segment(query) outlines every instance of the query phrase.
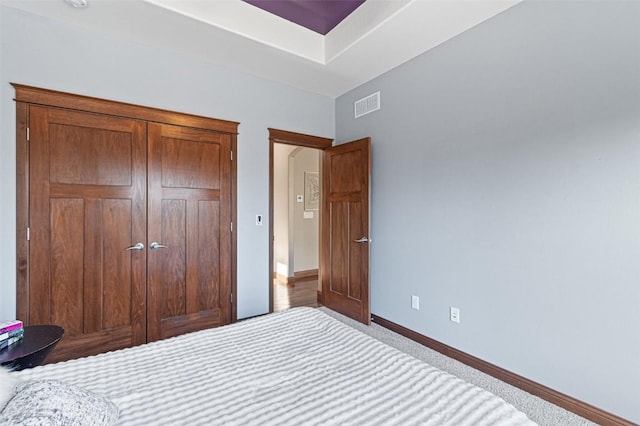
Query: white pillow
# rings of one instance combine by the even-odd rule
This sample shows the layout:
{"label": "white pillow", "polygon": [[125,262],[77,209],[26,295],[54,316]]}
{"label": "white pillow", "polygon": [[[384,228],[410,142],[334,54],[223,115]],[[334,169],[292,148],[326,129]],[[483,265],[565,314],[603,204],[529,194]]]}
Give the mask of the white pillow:
{"label": "white pillow", "polygon": [[118,419],[119,411],[116,405],[105,397],[79,387],[55,380],[42,380],[21,383],[17,386],[16,393],[0,413],[0,424],[8,424],[16,426],[38,425],[61,426],[83,426],[87,425],[98,426],[113,425]]}
{"label": "white pillow", "polygon": [[14,375],[16,374],[11,374],[9,369],[0,366],[0,412],[8,401],[13,397],[15,392],[15,388],[21,381]]}

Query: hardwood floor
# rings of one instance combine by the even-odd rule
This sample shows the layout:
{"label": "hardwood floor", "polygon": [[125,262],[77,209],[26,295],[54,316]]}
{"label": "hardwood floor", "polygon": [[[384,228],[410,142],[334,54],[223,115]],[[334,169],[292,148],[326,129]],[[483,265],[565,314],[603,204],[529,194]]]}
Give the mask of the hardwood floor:
{"label": "hardwood floor", "polygon": [[319,306],[317,298],[318,279],[314,279],[297,281],[291,284],[287,284],[275,279],[273,280],[274,290],[274,312],[282,311],[294,307],[306,306],[315,307]]}

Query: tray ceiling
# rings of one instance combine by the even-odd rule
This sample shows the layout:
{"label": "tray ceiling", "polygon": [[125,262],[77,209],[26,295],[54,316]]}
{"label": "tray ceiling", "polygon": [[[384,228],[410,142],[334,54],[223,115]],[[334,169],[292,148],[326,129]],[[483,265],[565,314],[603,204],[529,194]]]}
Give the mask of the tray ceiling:
{"label": "tray ceiling", "polygon": [[343,20],[366,0],[242,0],[246,2],[320,34],[325,35]]}
{"label": "tray ceiling", "polygon": [[[290,20],[303,21],[299,16],[286,19],[241,0],[140,0],[132,1],[110,0],[89,0],[86,8],[73,8],[62,0],[0,0],[2,5],[81,27],[86,31],[102,33],[112,37],[199,58],[204,61],[334,98],[440,44],[518,3],[521,0],[368,0],[359,5],[339,23],[324,35]],[[330,12],[334,20],[340,14]],[[346,2],[355,7],[356,0]]]}

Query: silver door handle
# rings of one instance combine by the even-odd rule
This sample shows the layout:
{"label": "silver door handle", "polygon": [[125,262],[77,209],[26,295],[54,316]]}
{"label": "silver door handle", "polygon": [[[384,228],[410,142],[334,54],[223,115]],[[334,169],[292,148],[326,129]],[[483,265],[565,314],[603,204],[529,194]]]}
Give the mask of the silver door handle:
{"label": "silver door handle", "polygon": [[370,240],[366,237],[362,237],[359,239],[353,241],[356,243],[366,243],[372,241]]}
{"label": "silver door handle", "polygon": [[167,248],[167,245],[160,244],[154,241],[150,245],[150,249],[153,250],[154,250],[162,248]]}
{"label": "silver door handle", "polygon": [[139,242],[132,246],[127,248],[124,250],[135,251],[140,251],[144,250],[144,244]]}

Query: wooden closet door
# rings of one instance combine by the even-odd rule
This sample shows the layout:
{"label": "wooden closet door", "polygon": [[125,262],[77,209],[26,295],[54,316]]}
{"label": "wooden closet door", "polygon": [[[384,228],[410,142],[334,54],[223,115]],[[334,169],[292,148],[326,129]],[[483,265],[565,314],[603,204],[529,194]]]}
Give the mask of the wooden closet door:
{"label": "wooden closet door", "polygon": [[45,107],[29,106],[30,139],[29,146],[29,263],[28,324],[57,324],[65,328],[64,337],[48,360],[54,361],[78,357],[144,343],[146,339],[145,297],[146,273],[146,251],[125,250],[136,243],[145,241],[146,227],[146,123],[141,121]]}
{"label": "wooden closet door", "polygon": [[160,244],[160,248],[149,247],[148,258],[148,340],[152,341],[187,332],[229,323],[231,319],[231,273],[232,269],[231,222],[231,135],[164,124],[149,123],[148,215],[148,242]]}

